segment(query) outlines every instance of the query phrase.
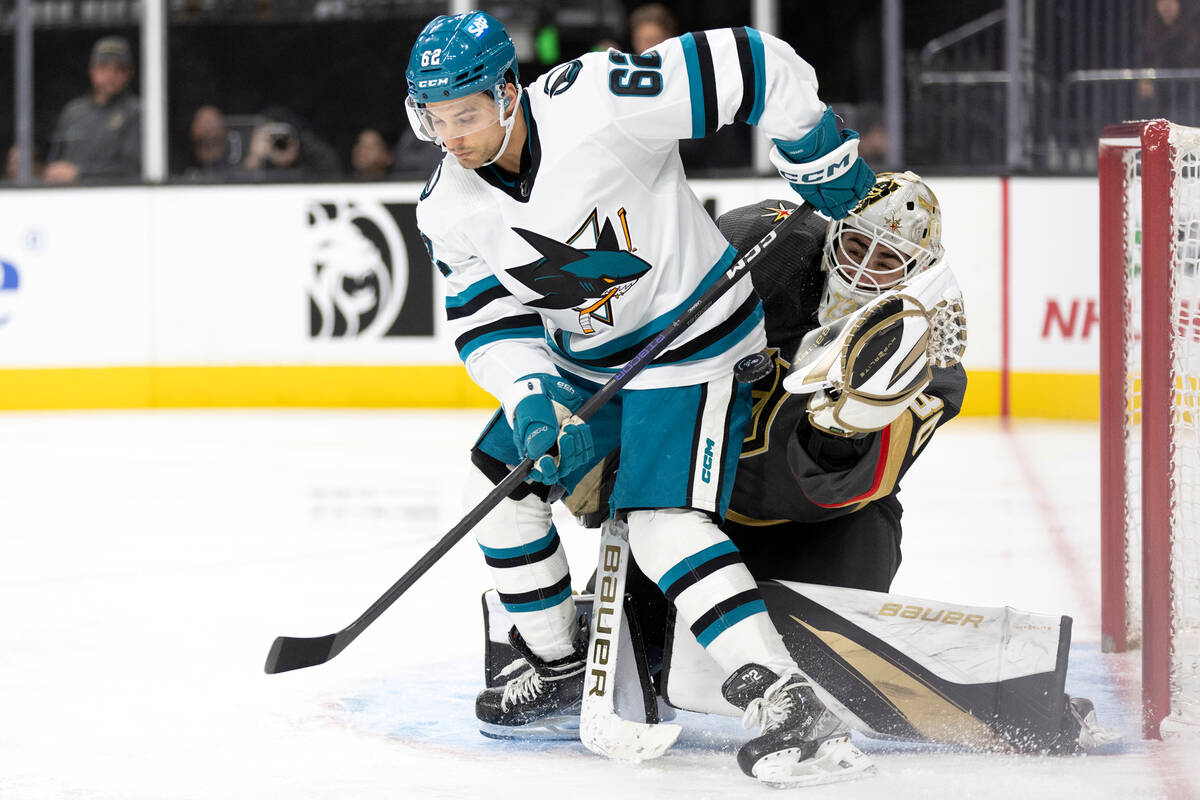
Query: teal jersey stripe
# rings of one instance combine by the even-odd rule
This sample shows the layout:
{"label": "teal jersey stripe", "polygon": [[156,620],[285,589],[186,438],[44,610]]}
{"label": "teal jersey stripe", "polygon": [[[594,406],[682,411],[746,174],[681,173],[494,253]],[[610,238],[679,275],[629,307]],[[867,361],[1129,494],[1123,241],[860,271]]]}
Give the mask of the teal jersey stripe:
{"label": "teal jersey stripe", "polygon": [[464,291],[457,295],[446,298],[445,305],[446,309],[462,307],[484,292],[501,285],[498,279],[494,276],[490,276],[467,287]]}
{"label": "teal jersey stripe", "polygon": [[459,353],[461,361],[465,362],[472,353],[480,347],[495,341],[507,339],[539,339],[546,333],[542,326],[536,327],[525,327],[493,331],[473,339],[462,348]]}
{"label": "teal jersey stripe", "polygon": [[558,534],[553,524],[548,533],[543,537],[532,542],[514,547],[500,548],[487,547],[481,544],[479,546],[486,556],[497,559],[508,559],[540,552],[548,547]]}
{"label": "teal jersey stripe", "polygon": [[748,26],[746,29],[754,66],[755,82],[755,95],[754,104],[747,120],[748,124],[754,126],[758,124],[764,108],[765,100],[766,77],[765,72],[765,54],[764,45],[759,31]]}
{"label": "teal jersey stripe", "polygon": [[[645,369],[652,369],[690,363],[719,355],[748,336],[765,317],[760,303],[757,308],[735,329],[711,344],[684,359],[665,363],[653,362],[647,365]],[[580,363],[579,366],[594,372],[609,374],[615,374],[623,367],[609,367]],[[569,358],[556,344],[553,340],[547,337],[547,343],[555,352]]]}
{"label": "teal jersey stripe", "polygon": [[702,138],[705,133],[705,109],[698,54],[693,34],[689,33],[680,37],[689,79],[689,86],[691,102],[692,128],[691,138]]}
{"label": "teal jersey stripe", "polygon": [[[730,266],[736,257],[737,251],[730,245],[726,249],[722,256],[708,272],[694,291],[680,304],[630,333],[615,339],[603,345],[580,351],[573,351],[569,343],[574,334],[564,335],[564,349],[559,351],[572,360],[578,358],[585,359],[602,358],[641,342],[660,332],[676,319],[713,285]],[[558,349],[551,338],[546,337],[551,346]]]}
{"label": "teal jersey stripe", "polygon": [[725,554],[737,552],[736,546],[730,541],[726,540],[713,545],[685,558],[666,572],[658,581],[659,588],[665,593],[682,576],[705,563]]}
{"label": "teal jersey stripe", "polygon": [[752,601],[736,608],[716,620],[697,636],[697,640],[702,646],[706,647],[722,633],[737,623],[757,613],[766,613],[765,603],[761,599]]}
{"label": "teal jersey stripe", "polygon": [[502,603],[506,610],[512,613],[517,613],[537,611],[551,608],[564,602],[572,595],[572,588],[569,586],[554,596],[526,603],[514,604]]}

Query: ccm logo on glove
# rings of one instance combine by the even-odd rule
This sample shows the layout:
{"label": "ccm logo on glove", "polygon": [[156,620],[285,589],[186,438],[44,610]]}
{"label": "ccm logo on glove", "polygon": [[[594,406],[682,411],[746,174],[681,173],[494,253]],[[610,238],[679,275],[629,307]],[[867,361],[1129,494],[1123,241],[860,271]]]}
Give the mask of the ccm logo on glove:
{"label": "ccm logo on glove", "polygon": [[588,463],[594,455],[594,447],[590,430],[574,412],[582,405],[584,398],[570,382],[557,376],[541,373],[523,377],[515,383],[505,398],[504,407],[512,410],[510,418],[515,446],[522,459],[528,458],[536,462],[530,476],[538,482],[551,485]]}

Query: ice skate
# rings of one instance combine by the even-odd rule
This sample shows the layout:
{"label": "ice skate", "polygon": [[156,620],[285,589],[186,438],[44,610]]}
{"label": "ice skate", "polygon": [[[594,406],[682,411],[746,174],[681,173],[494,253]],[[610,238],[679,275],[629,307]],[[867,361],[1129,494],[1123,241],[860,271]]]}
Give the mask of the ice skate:
{"label": "ice skate", "polygon": [[509,664],[500,672],[501,677],[509,677],[505,685],[481,690],[476,700],[476,715],[482,724],[480,733],[493,738],[577,738],[586,662],[587,628],[580,628],[576,636],[574,653],[562,658],[546,662],[531,652],[514,626],[509,634],[510,642],[523,655]]}
{"label": "ice skate", "polygon": [[769,669],[756,664],[748,664],[736,672],[723,684],[722,693],[729,702],[744,710],[743,723],[746,727],[761,726],[761,735],[744,744],[737,754],[738,764],[746,774],[772,786],[783,787],[816,785],[863,777],[874,772],[874,764],[850,742],[849,728],[823,705],[807,679],[796,671],[781,677]]}
{"label": "ice skate", "polygon": [[1118,742],[1123,738],[1119,733],[1098,721],[1093,702],[1087,698],[1067,696],[1065,701],[1066,705],[1063,726],[1056,751],[1068,754],[1081,753]]}

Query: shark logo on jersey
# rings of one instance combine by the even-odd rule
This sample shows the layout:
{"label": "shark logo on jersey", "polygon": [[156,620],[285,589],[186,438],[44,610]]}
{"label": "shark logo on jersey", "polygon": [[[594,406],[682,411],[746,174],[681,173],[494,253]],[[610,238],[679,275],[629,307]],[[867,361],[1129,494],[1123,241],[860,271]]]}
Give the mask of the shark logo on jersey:
{"label": "shark logo on jersey", "polygon": [[555,69],[547,78],[544,84],[544,91],[548,96],[553,97],[563,94],[574,84],[582,69],[582,62],[577,59]]}
{"label": "shark logo on jersey", "polygon": [[[613,301],[628,292],[638,280],[651,269],[652,265],[630,252],[621,249],[611,220],[607,220],[596,237],[596,249],[580,249],[528,230],[517,228],[512,229],[543,256],[539,260],[508,270],[510,275],[543,296],[525,304],[531,307],[559,310],[570,308],[578,312],[581,331],[588,335],[596,333],[595,321],[610,326],[614,324]],[[590,218],[570,240],[574,242],[587,227],[596,225],[596,212],[592,211]]]}

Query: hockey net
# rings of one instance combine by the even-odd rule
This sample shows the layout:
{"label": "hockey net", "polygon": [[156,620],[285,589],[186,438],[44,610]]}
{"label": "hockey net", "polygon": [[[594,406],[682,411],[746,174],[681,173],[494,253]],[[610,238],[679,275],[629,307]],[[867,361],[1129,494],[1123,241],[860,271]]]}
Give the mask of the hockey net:
{"label": "hockey net", "polygon": [[1200,735],[1200,211],[1200,130],[1157,120],[1105,128],[1100,143],[1102,638],[1105,651],[1142,650],[1143,735]]}

